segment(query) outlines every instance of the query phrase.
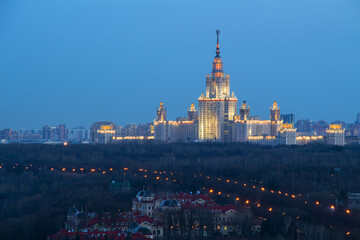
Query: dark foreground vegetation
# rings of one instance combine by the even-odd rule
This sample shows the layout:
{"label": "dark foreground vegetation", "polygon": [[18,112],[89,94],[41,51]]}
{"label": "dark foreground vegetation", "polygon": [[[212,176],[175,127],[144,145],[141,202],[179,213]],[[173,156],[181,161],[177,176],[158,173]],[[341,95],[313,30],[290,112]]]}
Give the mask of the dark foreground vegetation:
{"label": "dark foreground vegetation", "polygon": [[[131,211],[131,199],[137,191],[145,187],[155,192],[200,191],[206,192],[210,189],[224,194],[214,194],[214,198],[221,204],[234,203],[234,199],[225,195],[238,196],[241,200],[248,199],[252,202],[260,201],[265,208],[253,208],[253,214],[267,219],[262,224],[262,232],[256,235],[245,231],[241,239],[359,239],[360,217],[358,209],[347,206],[347,192],[360,192],[360,146],[339,147],[319,145],[266,147],[266,146],[230,144],[177,144],[165,145],[143,144],[101,145],[13,145],[0,145],[0,239],[25,240],[46,239],[47,235],[55,233],[63,226],[68,209],[75,203],[87,211],[106,212]],[[235,180],[255,186],[291,194],[302,194],[298,199],[286,198],[266,192],[246,190],[239,185],[225,184],[217,178]],[[112,179],[130,181],[131,187],[130,192],[120,193],[108,190]],[[154,177],[154,171],[171,173],[176,182]],[[333,212],[326,208],[331,205],[337,206]],[[317,208],[314,204],[317,200],[323,205]],[[351,209],[351,214],[344,214],[345,209]],[[270,205],[274,211],[266,211]],[[222,237],[228,240],[232,237]]]}

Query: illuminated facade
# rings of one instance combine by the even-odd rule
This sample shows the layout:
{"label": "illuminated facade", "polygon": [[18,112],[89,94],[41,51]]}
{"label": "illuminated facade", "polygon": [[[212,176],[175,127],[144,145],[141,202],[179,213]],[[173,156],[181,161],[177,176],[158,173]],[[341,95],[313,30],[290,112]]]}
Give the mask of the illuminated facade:
{"label": "illuminated facade", "polygon": [[235,93],[230,94],[230,76],[225,74],[223,70],[223,63],[220,56],[219,41],[220,30],[216,30],[217,38],[217,42],[216,55],[213,62],[211,75],[206,75],[206,92],[200,96],[198,100],[199,106],[199,139],[207,141],[231,141],[232,137],[232,124],[233,118],[236,114],[237,106],[237,99],[234,94]]}
{"label": "illuminated facade", "polygon": [[166,113],[166,108],[165,108],[163,103],[161,101],[159,108],[158,107],[157,112],[156,121],[165,121],[167,120]]}
{"label": "illuminated facade", "polygon": [[291,123],[284,123],[286,124],[282,124],[279,133],[279,138],[278,136],[279,142],[279,144],[291,145],[295,145],[296,143],[296,129],[293,128],[293,124]]}
{"label": "illuminated facade", "polygon": [[[159,110],[157,112],[157,117],[154,123],[154,138],[156,141],[169,143],[172,142],[192,142],[198,140],[198,126],[197,111],[193,103],[188,110],[188,118],[179,118],[182,120],[177,121],[173,121],[161,120],[165,118],[159,117]],[[164,107],[163,103],[161,103],[159,108],[164,109],[163,116],[166,116],[166,111]]]}
{"label": "illuminated facade", "polygon": [[110,143],[112,142],[116,132],[115,128],[115,124],[112,122],[106,121],[102,121],[100,122],[95,122],[90,128],[90,141],[93,143],[105,144]]}
{"label": "illuminated facade", "polygon": [[270,109],[270,120],[253,120],[250,116],[250,108],[245,101],[240,107],[240,114],[234,117],[233,130],[233,141],[238,142],[250,142],[262,144],[271,144],[276,143],[282,123],[282,120],[280,120],[280,108],[277,104],[277,102],[274,102]]}
{"label": "illuminated facade", "polygon": [[342,128],[341,124],[329,124],[329,129],[326,130],[326,142],[327,144],[344,146],[345,144],[345,129]]}
{"label": "illuminated facade", "polygon": [[193,121],[197,121],[198,119],[198,114],[197,109],[196,109],[194,104],[192,103],[189,109],[188,110],[188,120]]}

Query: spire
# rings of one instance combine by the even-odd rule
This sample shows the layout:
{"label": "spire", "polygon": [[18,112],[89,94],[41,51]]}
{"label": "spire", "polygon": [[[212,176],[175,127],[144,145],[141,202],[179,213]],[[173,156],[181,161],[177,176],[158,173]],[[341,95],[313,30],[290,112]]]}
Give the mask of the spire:
{"label": "spire", "polygon": [[222,77],[224,76],[223,69],[223,64],[221,60],[220,53],[219,42],[219,38],[220,30],[216,30],[217,38],[216,56],[215,57],[213,62],[212,75],[213,76],[218,77]]}
{"label": "spire", "polygon": [[217,38],[217,42],[216,53],[216,57],[220,57],[219,53],[220,55],[219,44],[219,38],[220,30],[218,30],[220,29],[216,30]]}

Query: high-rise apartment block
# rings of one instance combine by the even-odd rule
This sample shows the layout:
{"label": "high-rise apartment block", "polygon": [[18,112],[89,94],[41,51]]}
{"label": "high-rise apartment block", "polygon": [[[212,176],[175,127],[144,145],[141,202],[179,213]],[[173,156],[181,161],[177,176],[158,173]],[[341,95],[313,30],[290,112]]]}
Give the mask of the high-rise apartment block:
{"label": "high-rise apartment block", "polygon": [[115,124],[112,122],[106,121],[103,121],[99,122],[95,122],[90,128],[90,141],[94,143],[104,144],[111,143],[115,137],[115,132],[116,134],[115,128]]}
{"label": "high-rise apartment block", "polygon": [[295,114],[291,114],[293,113],[289,114],[282,114],[281,113],[280,118],[283,122],[284,123],[293,124],[294,126],[295,122]]}
{"label": "high-rise apartment block", "polygon": [[78,127],[70,129],[69,128],[68,134],[68,138],[69,140],[84,141],[89,139],[89,130],[82,126],[78,126]]}

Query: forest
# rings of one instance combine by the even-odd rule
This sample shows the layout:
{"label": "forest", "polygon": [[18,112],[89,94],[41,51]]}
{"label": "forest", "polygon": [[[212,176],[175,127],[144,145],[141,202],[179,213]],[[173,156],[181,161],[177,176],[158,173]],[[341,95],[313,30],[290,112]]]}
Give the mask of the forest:
{"label": "forest", "polygon": [[[261,234],[255,235],[246,230],[240,239],[360,239],[360,212],[356,207],[348,205],[347,196],[348,192],[360,192],[360,146],[349,146],[343,147],[315,144],[303,146],[264,146],[248,144],[199,143],[175,144],[137,143],[124,143],[122,144],[96,145],[77,144],[61,145],[29,144],[0,144],[0,239],[25,240],[45,240],[49,234],[53,234],[63,228],[67,212],[74,204],[85,211],[102,212],[130,211],[132,199],[138,191],[145,188],[155,192],[194,192],[199,191],[209,194],[220,204],[231,203],[240,206],[248,204],[254,216],[263,218]],[[108,188],[112,180],[130,182],[132,189],[128,192],[115,192]],[[243,222],[244,227],[251,222]],[[232,238],[218,236],[225,239]]]}

